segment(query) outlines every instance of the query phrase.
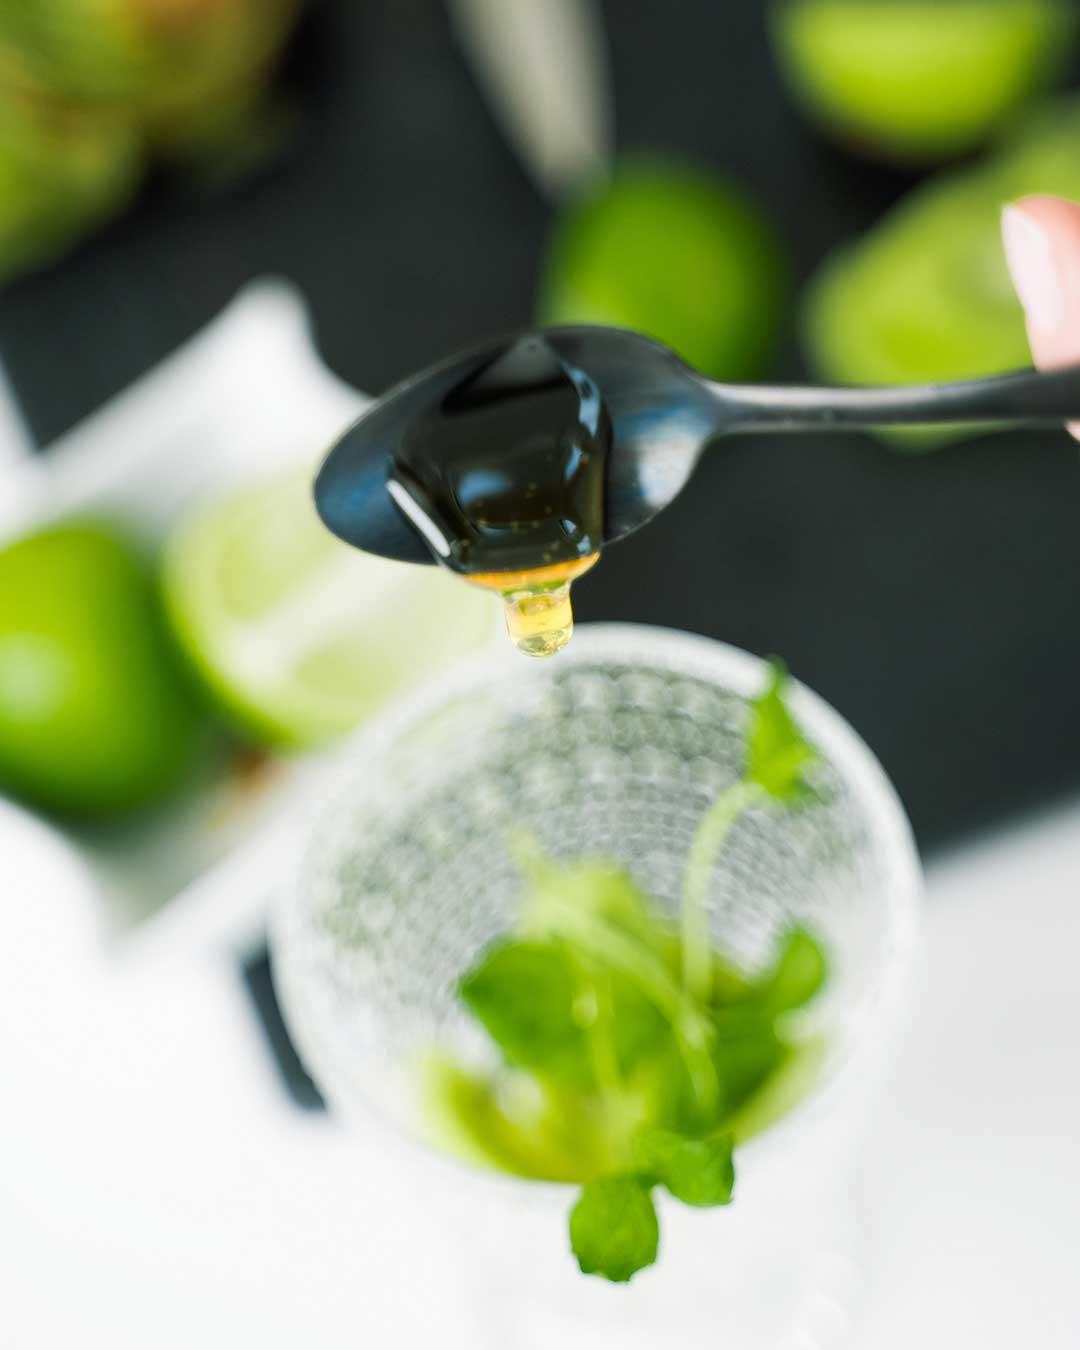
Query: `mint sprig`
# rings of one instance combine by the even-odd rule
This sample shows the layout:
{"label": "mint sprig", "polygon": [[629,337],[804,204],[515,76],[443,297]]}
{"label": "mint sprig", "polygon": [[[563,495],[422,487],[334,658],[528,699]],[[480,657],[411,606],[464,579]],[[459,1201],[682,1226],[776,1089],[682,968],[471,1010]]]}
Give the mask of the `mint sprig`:
{"label": "mint sprig", "polygon": [[675,1198],[688,1206],[706,1208],[730,1203],[734,1187],[733,1140],[729,1134],[696,1140],[669,1130],[655,1128],[642,1130],[634,1140],[635,1171],[599,1178],[584,1185],[569,1220],[571,1247],[583,1273],[600,1275],[615,1282],[626,1282],[657,1259],[659,1228],[652,1192],[655,1186],[662,1186]]}
{"label": "mint sprig", "polygon": [[742,778],[722,793],[700,822],[691,845],[684,878],[681,924],[684,985],[698,1000],[708,1003],[712,994],[714,963],[708,918],[708,891],[716,860],[732,828],[749,808],[769,800],[785,805],[811,793],[805,774],[817,758],[817,752],[803,737],[786,706],[784,695],[789,681],[785,665],[773,659],[769,664],[769,681],[764,692],[752,701],[746,764]]}
{"label": "mint sprig", "polygon": [[766,689],[751,705],[752,711],[748,740],[746,780],[757,785],[775,802],[788,803],[813,794],[805,776],[807,771],[819,758],[817,751],[801,734],[787,706],[785,696],[790,680],[784,663],[774,659],[769,662],[770,679]]}
{"label": "mint sprig", "polygon": [[642,1131],[635,1140],[634,1153],[639,1175],[665,1187],[674,1198],[689,1206],[703,1208],[725,1205],[731,1202],[734,1187],[733,1138],[730,1134],[719,1134],[706,1138],[690,1138],[669,1130],[654,1128]]}
{"label": "mint sprig", "polygon": [[508,1064],[534,1071],[570,1087],[591,1088],[600,1080],[617,1078],[668,1033],[668,1023],[638,983],[615,966],[607,967],[569,943],[557,939],[544,942],[507,940],[492,946],[460,983],[459,996],[493,1038]]}
{"label": "mint sprig", "polygon": [[659,1187],[684,1204],[701,1207],[730,1204],[734,1188],[733,1135],[727,1123],[753,1118],[750,1106],[796,1054],[785,1033],[788,1015],[814,997],[826,978],[825,956],[810,932],[795,926],[781,935],[770,968],[752,977],[716,952],[709,922],[708,895],[717,859],[735,823],[751,808],[789,807],[815,798],[808,774],[818,758],[786,707],[786,670],[773,662],[765,690],[751,703],[744,773],[703,815],[687,859],[677,931],[625,871],[600,858],[557,864],[524,840],[516,843],[528,889],[516,932],[490,946],[459,984],[460,999],[498,1047],[505,1070],[487,1080],[444,1071],[443,1109],[454,1110],[459,1129],[484,1121],[486,1153],[519,1174],[580,1181],[582,1191],[570,1214],[571,1245],[582,1271],[622,1283],[656,1260],[660,1233],[652,1191]]}

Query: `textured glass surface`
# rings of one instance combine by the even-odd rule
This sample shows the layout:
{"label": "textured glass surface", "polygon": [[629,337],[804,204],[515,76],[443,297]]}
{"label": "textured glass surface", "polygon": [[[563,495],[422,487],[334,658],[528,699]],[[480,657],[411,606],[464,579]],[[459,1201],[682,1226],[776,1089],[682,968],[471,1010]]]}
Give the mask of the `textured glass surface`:
{"label": "textured glass surface", "polygon": [[[642,887],[675,914],[690,839],[705,809],[742,772],[748,697],[763,687],[765,669],[751,657],[705,640],[641,627],[585,628],[566,654],[546,664],[491,657],[409,705],[353,745],[329,799],[322,803],[296,878],[277,914],[274,964],[289,1019],[310,1068],[336,1108],[346,1113],[372,1107],[408,1128],[415,1125],[410,1087],[417,1056],[437,1044],[467,1062],[485,1062],[489,1045],[455,1003],[455,986],[484,945],[511,926],[524,889],[514,854],[514,836],[525,829],[557,859],[600,853],[629,868]],[[828,994],[814,1016],[828,1037],[827,1083],[873,1031],[909,935],[915,868],[906,826],[891,790],[865,748],[820,700],[800,689],[793,702],[798,720],[825,757],[817,776],[822,802],[796,812],[759,807],[740,819],[719,859],[710,886],[711,919],[718,946],[751,966],[765,960],[778,928],[798,918],[824,940],[833,968]]]}

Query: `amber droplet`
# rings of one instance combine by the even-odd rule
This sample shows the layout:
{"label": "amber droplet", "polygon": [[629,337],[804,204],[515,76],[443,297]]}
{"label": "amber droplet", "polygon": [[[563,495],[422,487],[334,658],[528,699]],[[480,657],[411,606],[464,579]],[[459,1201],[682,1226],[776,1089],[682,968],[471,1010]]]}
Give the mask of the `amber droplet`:
{"label": "amber droplet", "polygon": [[551,657],[567,646],[573,631],[573,616],[570,594],[572,582],[589,570],[599,559],[599,552],[588,557],[528,571],[474,574],[467,577],[469,583],[497,592],[503,601],[507,632],[515,646],[524,654],[535,657]]}

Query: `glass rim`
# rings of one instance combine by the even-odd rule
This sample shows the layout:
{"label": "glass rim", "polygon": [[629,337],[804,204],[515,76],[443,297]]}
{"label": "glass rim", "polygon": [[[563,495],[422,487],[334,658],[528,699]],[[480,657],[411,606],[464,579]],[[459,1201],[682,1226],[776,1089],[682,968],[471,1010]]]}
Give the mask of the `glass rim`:
{"label": "glass rim", "polygon": [[[794,1137],[814,1130],[837,1109],[852,1088],[872,1076],[874,1061],[884,1058],[910,972],[919,928],[923,886],[921,864],[907,815],[893,785],[872,751],[837,710],[794,676],[789,695],[791,709],[864,808],[875,851],[892,881],[887,898],[891,953],[872,1003],[850,1035],[846,1052],[800,1100],[764,1130],[739,1146],[738,1158],[757,1172]],[[308,828],[302,832],[301,861],[321,824],[325,797],[357,783],[357,763],[365,765],[362,794],[375,795],[379,790],[379,763],[406,732],[479,686],[511,678],[545,679],[549,671],[600,659],[667,670],[703,680],[748,699],[760,691],[767,662],[743,649],[700,635],[641,623],[585,623],[577,626],[570,647],[553,659],[555,666],[526,658],[505,644],[481,653],[428,680],[357,731],[336,753],[334,770],[311,806]],[[402,1129],[373,1103],[361,1111],[336,1099],[333,1088],[318,1084],[332,1110],[351,1126],[362,1116],[366,1132],[374,1132],[473,1183],[565,1196],[568,1185],[520,1177],[446,1154]],[[289,990],[292,980],[281,957],[290,888],[283,888],[270,919],[270,954],[286,1020],[303,1058],[318,1065],[318,1053],[306,1054],[304,1018],[291,1018]]]}

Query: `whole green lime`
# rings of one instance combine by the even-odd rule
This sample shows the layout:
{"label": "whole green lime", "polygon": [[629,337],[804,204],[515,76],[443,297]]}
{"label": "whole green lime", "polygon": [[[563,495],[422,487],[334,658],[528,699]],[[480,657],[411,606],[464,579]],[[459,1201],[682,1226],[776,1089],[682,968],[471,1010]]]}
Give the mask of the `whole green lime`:
{"label": "whole green lime", "polygon": [[1026,103],[1061,80],[1068,69],[1080,24],[1075,0],[774,0],[770,14],[777,61],[794,95],[807,114],[852,144],[896,160],[933,161],[968,152],[1006,125]]}
{"label": "whole green lime", "polygon": [[626,161],[611,178],[565,209],[555,223],[546,252],[538,295],[538,321],[544,324],[605,324],[639,331],[669,345],[691,365],[713,379],[751,379],[763,373],[774,343],[786,291],[787,263],[769,222],[740,189],[706,167],[656,157]]}
{"label": "whole green lime", "polygon": [[[1024,318],[1009,277],[1000,236],[1000,214],[1003,204],[1029,193],[1049,193],[1080,199],[1080,100],[1073,97],[1056,103],[1026,122],[996,153],[973,168],[943,173],[911,192],[861,239],[836,251],[812,281],[806,294],[802,319],[808,353],[817,376],[829,382],[862,385],[931,382],[1000,373],[1031,364]],[[888,440],[915,448],[928,448],[965,434],[954,429],[885,432]]]}
{"label": "whole green lime", "polygon": [[0,8],[0,55],[10,83],[35,87],[63,99],[128,106],[132,111],[180,99],[197,110],[197,99],[213,98],[224,88],[257,80],[270,63],[301,7],[298,0],[29,0],[7,0]]}
{"label": "whole green lime", "polygon": [[93,524],[65,524],[30,534],[0,551],[0,787],[46,810],[67,815],[99,817],[145,806],[173,788],[188,767],[199,736],[199,718],[167,636],[152,574],[136,548],[114,530]]}
{"label": "whole green lime", "polygon": [[50,262],[86,231],[106,221],[127,205],[140,181],[144,158],[133,129],[109,114],[71,109],[9,94],[0,98],[0,284],[32,267]]}

